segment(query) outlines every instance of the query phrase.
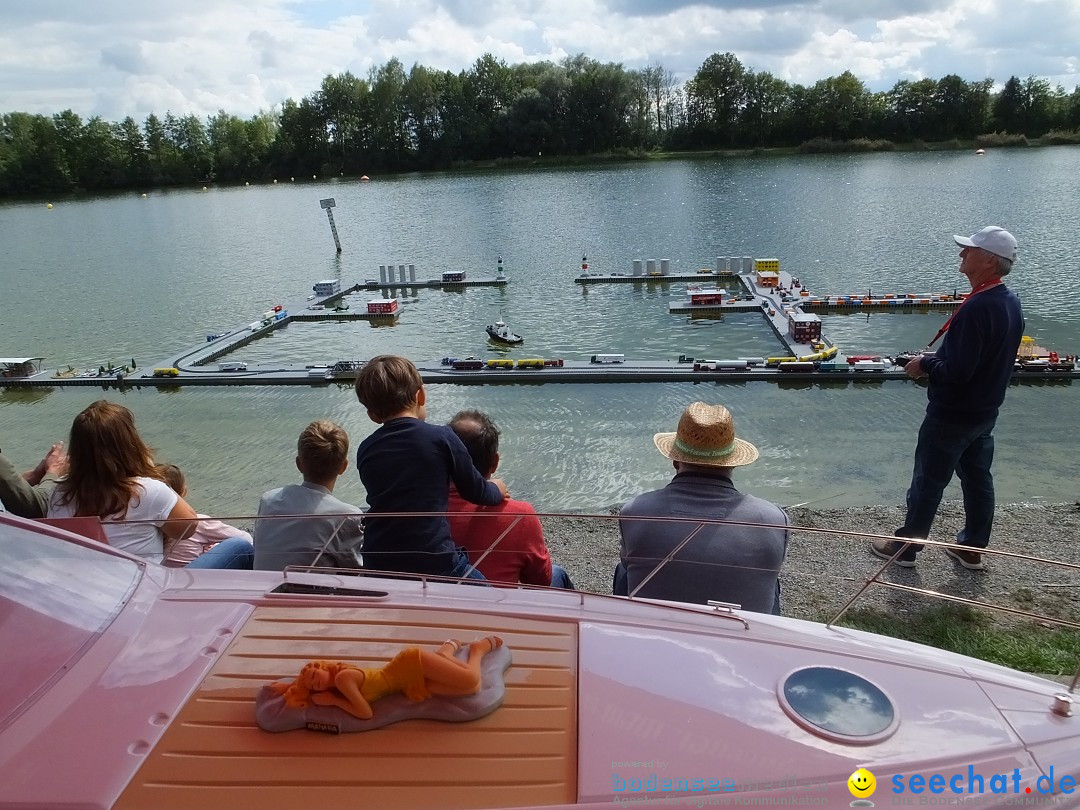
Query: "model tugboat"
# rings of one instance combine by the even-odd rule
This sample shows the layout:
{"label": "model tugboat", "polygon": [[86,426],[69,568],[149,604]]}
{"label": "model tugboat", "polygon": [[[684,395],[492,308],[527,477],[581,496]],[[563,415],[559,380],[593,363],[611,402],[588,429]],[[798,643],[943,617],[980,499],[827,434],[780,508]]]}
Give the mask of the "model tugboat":
{"label": "model tugboat", "polygon": [[519,335],[511,331],[505,322],[500,317],[494,324],[487,326],[486,330],[490,338],[495,341],[511,345],[521,344],[524,339]]}

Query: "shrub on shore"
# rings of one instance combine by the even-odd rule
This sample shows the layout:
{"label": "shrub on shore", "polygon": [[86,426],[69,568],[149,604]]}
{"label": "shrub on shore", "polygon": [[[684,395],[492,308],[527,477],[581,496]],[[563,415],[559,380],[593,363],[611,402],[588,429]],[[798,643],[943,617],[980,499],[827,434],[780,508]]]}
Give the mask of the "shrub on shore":
{"label": "shrub on shore", "polygon": [[883,139],[871,139],[861,138],[844,141],[840,141],[819,137],[804,142],[799,146],[798,151],[803,154],[826,153],[859,153],[892,151],[896,148],[894,142]]}
{"label": "shrub on shore", "polygon": [[1041,145],[1057,145],[1080,144],[1080,130],[1054,130],[1043,135],[1039,140]]}
{"label": "shrub on shore", "polygon": [[1029,143],[1025,135],[1021,134],[1010,134],[1006,132],[994,132],[980,135],[976,137],[975,144],[977,148],[981,148],[994,147],[998,148],[1005,147],[1028,147]]}

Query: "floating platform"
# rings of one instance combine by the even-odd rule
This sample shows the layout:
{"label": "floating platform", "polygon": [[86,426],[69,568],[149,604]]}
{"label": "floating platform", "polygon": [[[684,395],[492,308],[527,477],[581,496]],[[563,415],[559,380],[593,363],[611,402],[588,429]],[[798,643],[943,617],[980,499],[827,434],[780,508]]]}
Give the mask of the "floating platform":
{"label": "floating platform", "polygon": [[926,311],[930,310],[947,311],[958,309],[966,296],[957,296],[946,294],[891,296],[868,298],[803,296],[794,298],[794,303],[805,312],[846,312],[873,310],[908,311]]}
{"label": "floating platform", "polygon": [[401,313],[400,309],[394,312],[373,313],[363,309],[351,309],[345,310],[330,309],[332,310],[314,311],[304,310],[294,314],[290,312],[289,321],[319,321],[342,320],[360,320],[393,322],[399,318]]}
{"label": "floating platform", "polygon": [[673,282],[712,281],[731,278],[742,273],[752,272],[755,260],[749,257],[716,257],[712,268],[705,267],[692,272],[672,272],[671,259],[634,259],[631,264],[631,272],[626,274],[617,272],[605,273],[589,272],[587,256],[582,256],[582,272],[573,280],[579,284],[612,283]]}
{"label": "floating platform", "polygon": [[[505,384],[679,382],[781,382],[790,381],[857,384],[890,381],[909,381],[902,367],[859,371],[853,368],[825,370],[787,370],[758,366],[736,369],[695,370],[693,363],[673,361],[628,361],[617,364],[597,364],[586,361],[564,361],[563,367],[485,368],[474,370],[457,370],[429,361],[416,364],[424,382],[432,384]],[[27,378],[0,378],[0,387],[142,387],[285,385],[323,386],[333,383],[351,384],[363,361],[343,361],[335,364],[295,367],[251,364],[241,371],[223,371],[208,368],[178,369],[178,376],[154,377],[152,369],[141,369],[134,373],[92,377],[56,378],[52,368]],[[1080,379],[1080,370],[1016,370],[1011,377],[1014,384],[1069,384]]]}
{"label": "floating platform", "polygon": [[710,271],[703,272],[671,274],[653,273],[636,275],[632,274],[612,273],[605,274],[583,273],[575,278],[574,282],[580,284],[615,283],[645,283],[670,282],[713,281],[732,278],[736,275],[729,271],[718,272]]}
{"label": "floating platform", "polygon": [[674,314],[693,314],[697,313],[710,314],[722,314],[726,312],[762,312],[763,308],[758,301],[747,301],[741,300],[729,300],[719,303],[703,305],[699,304],[694,304],[689,301],[674,302],[669,305],[669,313]]}
{"label": "floating platform", "polygon": [[464,287],[505,286],[510,282],[506,276],[492,276],[490,277],[467,277],[461,280],[452,281],[434,280],[383,281],[368,279],[362,285],[358,285],[358,289],[371,290],[387,290],[401,288],[457,289]]}

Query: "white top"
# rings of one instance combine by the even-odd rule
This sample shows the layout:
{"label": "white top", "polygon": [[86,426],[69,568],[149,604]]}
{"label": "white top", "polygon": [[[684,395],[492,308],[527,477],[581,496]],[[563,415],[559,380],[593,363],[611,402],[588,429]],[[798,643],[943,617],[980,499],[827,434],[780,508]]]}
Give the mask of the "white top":
{"label": "white top", "polygon": [[[111,546],[156,563],[161,563],[163,558],[163,535],[160,528],[179,500],[178,494],[161,481],[144,477],[137,477],[138,493],[129,503],[128,508],[122,520],[150,520],[155,522],[129,524],[103,523],[103,528]],[[78,506],[74,501],[60,505],[61,487],[57,486],[50,495],[47,517],[74,517]]]}

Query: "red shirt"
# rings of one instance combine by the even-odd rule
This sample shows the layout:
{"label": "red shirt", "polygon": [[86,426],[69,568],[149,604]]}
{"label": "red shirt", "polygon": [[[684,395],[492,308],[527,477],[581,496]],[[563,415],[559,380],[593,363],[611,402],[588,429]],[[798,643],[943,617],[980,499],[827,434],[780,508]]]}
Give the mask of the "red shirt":
{"label": "red shirt", "polygon": [[[470,560],[487,579],[494,581],[550,586],[552,574],[551,560],[543,536],[542,527],[533,507],[527,502],[508,499],[495,506],[481,506],[465,501],[451,485],[449,496],[448,513],[466,513],[448,515],[452,539],[455,544],[468,550]],[[514,523],[518,516],[523,516],[507,533],[491,553],[478,563],[481,557],[496,539]]]}

